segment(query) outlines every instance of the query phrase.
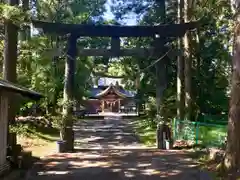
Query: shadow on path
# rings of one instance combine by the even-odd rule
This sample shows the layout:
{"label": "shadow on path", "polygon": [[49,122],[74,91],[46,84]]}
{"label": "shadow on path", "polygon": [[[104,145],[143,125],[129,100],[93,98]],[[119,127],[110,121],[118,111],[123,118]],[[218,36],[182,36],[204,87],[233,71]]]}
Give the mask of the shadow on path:
{"label": "shadow on path", "polygon": [[188,153],[183,151],[162,151],[145,147],[139,143],[139,139],[133,133],[130,120],[108,118],[110,119],[98,120],[81,121],[75,124],[74,130],[75,130],[76,145],[77,151],[74,153],[69,153],[57,154],[46,157],[36,164],[28,174],[26,179],[29,180],[64,180],[69,178],[73,179],[90,180],[119,180],[123,179],[140,180],[155,180],[159,179],[180,180],[208,180],[210,177],[204,177],[205,173],[199,171],[195,162],[189,158]]}
{"label": "shadow on path", "polygon": [[78,149],[83,149],[81,148],[89,149],[93,148],[101,149],[99,148],[109,149],[122,148],[120,147],[129,148],[145,148],[145,146],[141,144],[139,138],[135,135],[133,131],[131,119],[123,119],[120,117],[108,117],[108,118],[100,120],[91,120],[79,121],[79,122],[75,124],[74,128],[75,134],[75,148]]}
{"label": "shadow on path", "polygon": [[114,178],[114,180],[127,179],[136,179],[140,180],[147,179],[151,180],[160,179],[177,179],[188,180],[199,179],[200,174],[198,170],[195,168],[197,164],[191,161],[183,151],[167,151],[169,152],[152,150],[134,149],[127,150],[95,150],[66,154],[58,154],[49,156],[38,163],[35,167],[36,171],[32,171],[29,175],[28,179],[35,179],[39,180],[44,179],[65,179],[69,178],[73,179],[94,180],[110,180]]}

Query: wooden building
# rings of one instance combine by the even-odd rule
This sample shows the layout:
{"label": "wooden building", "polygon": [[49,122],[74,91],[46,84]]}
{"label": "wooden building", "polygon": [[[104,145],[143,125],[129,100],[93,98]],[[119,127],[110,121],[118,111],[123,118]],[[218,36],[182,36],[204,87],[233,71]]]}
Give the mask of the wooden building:
{"label": "wooden building", "polygon": [[7,142],[8,122],[8,118],[7,120],[8,114],[8,96],[13,94],[17,94],[33,99],[37,100],[41,98],[43,96],[42,95],[36,92],[20,86],[14,84],[4,80],[0,79],[0,126],[0,176],[5,170],[9,169],[9,164],[7,161]]}
{"label": "wooden building", "polygon": [[137,92],[126,90],[121,82],[121,78],[104,78],[104,77],[99,79],[97,85],[91,89],[90,96],[90,98],[86,101],[86,105],[85,105],[87,113],[92,114],[111,112],[116,113],[137,113],[136,101],[135,97]]}

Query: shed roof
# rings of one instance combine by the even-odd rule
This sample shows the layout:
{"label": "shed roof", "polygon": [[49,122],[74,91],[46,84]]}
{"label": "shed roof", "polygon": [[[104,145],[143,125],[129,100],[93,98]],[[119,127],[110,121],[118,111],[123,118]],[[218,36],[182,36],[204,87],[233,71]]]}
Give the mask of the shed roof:
{"label": "shed roof", "polygon": [[29,98],[37,100],[43,97],[43,95],[35,91],[31,90],[28,89],[19,85],[17,85],[8,81],[1,79],[0,80],[0,89],[4,89],[8,91],[20,94],[23,96],[29,97]]}

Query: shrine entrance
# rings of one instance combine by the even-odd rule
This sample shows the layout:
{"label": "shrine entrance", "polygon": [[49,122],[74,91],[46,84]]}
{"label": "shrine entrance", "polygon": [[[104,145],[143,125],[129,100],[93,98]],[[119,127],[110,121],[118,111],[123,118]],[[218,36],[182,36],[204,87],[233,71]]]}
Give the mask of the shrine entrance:
{"label": "shrine entrance", "polygon": [[112,84],[109,84],[111,85],[102,92],[96,95],[100,100],[101,102],[101,112],[110,112],[119,113],[120,111],[121,106],[125,104],[121,104],[122,100],[125,99],[127,100],[128,98],[125,94],[119,91],[119,89]]}
{"label": "shrine entrance", "polygon": [[[193,22],[177,24],[165,24],[154,26],[116,26],[112,25],[68,24],[47,22],[37,21],[32,21],[33,25],[37,28],[41,28],[44,32],[48,33],[52,33],[64,36],[68,38],[67,57],[65,65],[65,78],[64,93],[63,97],[64,101],[63,112],[63,118],[65,118],[64,125],[61,131],[63,135],[61,139],[66,141],[66,145],[65,151],[73,151],[74,145],[73,121],[70,117],[73,112],[73,104],[68,102],[74,101],[74,93],[75,81],[74,77],[76,56],[78,55],[83,56],[92,56],[115,57],[126,56],[149,57],[157,59],[157,63],[165,50],[167,49],[164,46],[166,42],[166,37],[176,38],[181,37],[185,34],[186,31],[194,29],[199,26],[199,22]],[[81,37],[111,37],[111,49],[77,49],[77,40]],[[153,39],[152,47],[148,48],[120,49],[120,37],[149,37]],[[103,106],[107,105],[107,110],[116,110],[118,106],[115,107],[114,103],[109,100],[104,100]],[[163,74],[162,78],[165,74],[166,62],[164,60],[159,68],[163,68],[159,72]],[[174,40],[176,39],[168,39],[168,42]],[[165,54],[169,55],[170,50]]]}
{"label": "shrine entrance", "polygon": [[101,112],[111,112],[118,113],[120,110],[120,99],[105,99],[101,100],[102,102],[102,107]]}

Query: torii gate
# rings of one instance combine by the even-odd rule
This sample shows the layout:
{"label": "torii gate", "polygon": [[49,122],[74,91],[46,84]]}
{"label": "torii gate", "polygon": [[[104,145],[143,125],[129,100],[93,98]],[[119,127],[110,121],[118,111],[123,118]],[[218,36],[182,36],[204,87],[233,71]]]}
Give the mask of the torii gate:
{"label": "torii gate", "polygon": [[[32,23],[37,28],[41,28],[46,33],[54,33],[60,35],[69,35],[68,40],[67,57],[65,69],[65,78],[68,81],[65,81],[64,96],[65,98],[73,100],[74,75],[75,67],[75,63],[77,54],[84,56],[100,56],[109,57],[132,56],[141,56],[139,57],[148,56],[159,57],[159,51],[162,51],[163,43],[159,43],[159,40],[156,41],[156,36],[165,37],[182,37],[186,31],[194,29],[199,26],[199,22],[192,22],[180,24],[166,24],[155,26],[127,26],[105,25],[99,25],[67,24],[46,22],[33,20]],[[111,37],[111,49],[85,49],[77,50],[77,39],[80,37]],[[150,48],[120,49],[120,37],[150,37],[155,40],[154,47]],[[67,120],[66,125],[65,135],[62,140],[66,140],[65,151],[73,151],[74,147],[74,141],[73,132],[72,128],[73,124],[72,120]],[[63,113],[68,114],[72,114],[72,105],[64,108]]]}

